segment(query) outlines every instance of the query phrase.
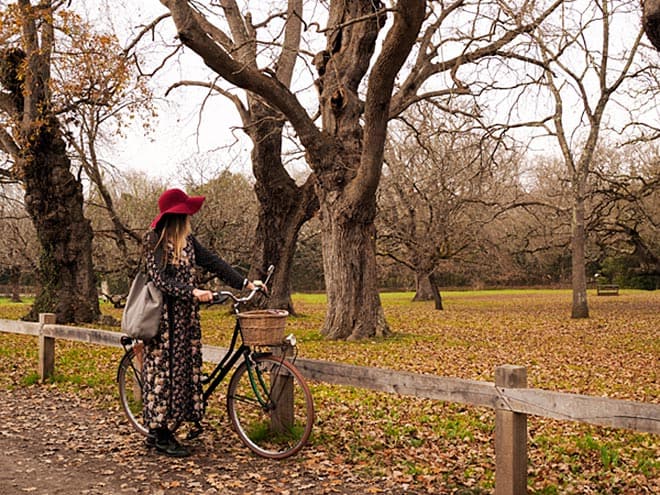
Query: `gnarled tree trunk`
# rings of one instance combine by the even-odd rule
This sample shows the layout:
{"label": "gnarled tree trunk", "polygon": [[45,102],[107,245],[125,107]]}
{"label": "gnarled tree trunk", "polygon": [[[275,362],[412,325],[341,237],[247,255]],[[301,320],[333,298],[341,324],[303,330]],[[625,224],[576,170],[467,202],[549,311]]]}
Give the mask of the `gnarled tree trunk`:
{"label": "gnarled tree trunk", "polygon": [[360,100],[359,87],[371,64],[378,35],[386,20],[382,3],[364,0],[352,2],[331,2],[326,49],[316,56],[315,62],[319,75],[317,82],[324,134],[332,136],[335,146],[331,161],[317,157],[314,167],[318,177],[318,192],[321,210],[323,258],[328,304],[328,312],[321,333],[330,339],[358,339],[387,335],[390,331],[385,319],[377,289],[375,237],[376,190],[381,176],[385,137],[394,80],[416,40],[424,14],[424,2],[400,2],[393,27],[388,33],[380,53],[369,76],[365,101]]}
{"label": "gnarled tree trunk", "polygon": [[314,188],[314,176],[310,176],[305,184],[298,186],[285,170],[281,160],[282,146],[282,128],[284,123],[280,114],[266,105],[258,97],[250,96],[249,103],[251,125],[246,129],[253,142],[252,159],[253,170],[256,179],[255,190],[260,203],[259,216],[254,238],[251,278],[261,277],[271,263],[275,266],[268,306],[287,310],[295,315],[290,293],[291,266],[300,229],[305,222],[311,218],[318,209],[318,201]]}
{"label": "gnarled tree trunk", "polygon": [[[38,273],[40,288],[28,318],[35,320],[40,312],[55,312],[58,322],[91,322],[96,320],[100,313],[92,263],[92,231],[90,223],[84,216],[82,187],[70,171],[70,163],[58,121],[52,110],[50,88],[51,56],[54,41],[53,8],[48,1],[34,8],[28,0],[19,0],[22,49],[5,50],[2,55],[2,85],[13,104],[10,114],[16,125],[12,143],[9,135],[4,133],[3,147],[15,158],[14,174],[23,182],[25,190],[25,205],[34,225],[41,248]],[[8,105],[3,105],[3,110],[9,111]]]}
{"label": "gnarled tree trunk", "polygon": [[346,215],[344,210],[333,204],[333,209],[329,208],[327,202],[321,200],[321,213],[323,262],[328,302],[328,310],[322,331],[323,336],[332,339],[342,339],[354,340],[388,335],[389,331],[380,302],[376,285],[375,228],[373,221],[375,207],[361,209],[362,216],[356,212]]}
{"label": "gnarled tree trunk", "polygon": [[29,316],[35,320],[40,312],[55,312],[58,322],[91,322],[97,320],[100,312],[92,262],[92,252],[91,247],[93,235],[90,223],[83,215],[83,201],[82,186],[70,172],[70,164],[63,141],[59,133],[57,121],[53,118],[47,123],[40,123],[29,129],[33,142],[26,148],[21,165],[26,192],[25,200],[26,208],[32,219],[41,247],[39,270],[40,289]]}

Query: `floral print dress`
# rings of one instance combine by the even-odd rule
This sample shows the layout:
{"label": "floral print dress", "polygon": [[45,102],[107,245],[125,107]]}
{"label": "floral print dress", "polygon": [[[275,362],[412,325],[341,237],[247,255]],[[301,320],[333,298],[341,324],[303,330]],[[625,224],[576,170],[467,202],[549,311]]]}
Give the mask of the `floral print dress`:
{"label": "floral print dress", "polygon": [[164,252],[157,253],[153,250],[159,235],[152,230],[145,239],[147,272],[150,278],[165,296],[161,318],[159,335],[145,345],[142,374],[143,384],[143,417],[145,426],[151,429],[162,427],[174,428],[184,421],[201,421],[205,406],[202,394],[202,352],[199,304],[191,293],[196,286],[196,264],[219,277],[235,289],[242,289],[245,279],[223,260],[200,245],[193,236],[189,236],[177,265],[171,264],[173,249],[171,245],[165,247]]}

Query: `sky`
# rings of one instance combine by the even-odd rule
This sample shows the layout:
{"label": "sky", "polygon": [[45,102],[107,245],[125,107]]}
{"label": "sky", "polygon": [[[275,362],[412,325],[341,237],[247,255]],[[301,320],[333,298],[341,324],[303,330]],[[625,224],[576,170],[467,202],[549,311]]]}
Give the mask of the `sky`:
{"label": "sky", "polygon": [[[150,177],[163,178],[169,186],[182,186],[180,174],[176,172],[182,163],[192,161],[209,161],[212,170],[221,170],[229,166],[235,172],[249,173],[250,142],[241,131],[235,128],[240,125],[240,119],[233,105],[221,95],[206,99],[204,111],[200,114],[200,106],[208,94],[206,89],[185,87],[176,89],[164,96],[170,85],[181,80],[209,80],[209,73],[199,58],[189,50],[185,50],[185,54],[169,64],[148,82],[154,92],[158,117],[150,122],[153,130],[145,132],[142,121],[137,121],[124,132],[125,136],[115,141],[111,149],[106,150],[108,160],[120,170],[145,172]],[[100,24],[111,24],[118,35],[122,45],[126,46],[143,26],[167,11],[158,0],[144,0],[137,2],[126,0],[73,0],[72,8],[86,13],[89,18]],[[170,43],[174,40],[175,32],[172,19],[164,19],[158,29],[158,35]],[[154,52],[145,63],[144,71],[149,72],[159,65],[164,52]],[[106,15],[109,5],[113,16]]]}
{"label": "sky", "polygon": [[[165,98],[165,92],[170,85],[181,80],[201,79],[208,82],[212,77],[197,55],[185,48],[185,53],[150,80],[157,100],[159,118],[155,120],[152,133],[145,134],[139,121],[112,150],[111,161],[121,170],[140,170],[153,177],[165,178],[170,185],[178,185],[177,169],[181,163],[192,160],[207,161],[214,171],[228,167],[237,172],[250,173],[250,142],[241,131],[234,129],[241,124],[234,106],[221,96],[209,97],[201,117],[199,111],[200,105],[207,95],[207,91],[201,88],[180,88],[173,91]],[[72,0],[73,8],[86,10],[90,18],[97,17],[97,22],[112,24],[123,44],[127,44],[141,27],[167,11],[158,0]],[[157,36],[161,36],[166,42],[173,42],[175,34],[172,19],[165,19],[159,27]],[[534,142],[533,150],[542,155],[557,151],[555,141],[546,139]],[[492,109],[496,114],[506,112],[506,100],[492,103]],[[537,112],[541,101],[537,95],[531,95],[532,100],[525,108]],[[159,64],[163,54],[155,52],[147,66],[153,68]],[[571,105],[565,105],[574,116],[578,115]],[[462,70],[471,71],[470,66]],[[113,16],[106,15],[109,10]]]}

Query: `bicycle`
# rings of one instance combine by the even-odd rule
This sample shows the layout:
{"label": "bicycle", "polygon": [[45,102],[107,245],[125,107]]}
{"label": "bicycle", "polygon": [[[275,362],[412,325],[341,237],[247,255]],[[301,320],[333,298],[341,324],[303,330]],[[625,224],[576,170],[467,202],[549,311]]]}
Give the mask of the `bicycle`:
{"label": "bicycle", "polygon": [[[219,304],[231,299],[236,320],[230,346],[213,371],[202,379],[204,403],[208,406],[211,396],[230,371],[235,368],[228,385],[226,399],[227,412],[233,427],[244,444],[256,454],[271,459],[281,459],[294,455],[306,444],[310,436],[314,420],[314,404],[309,387],[294,364],[297,354],[296,340],[292,333],[282,340],[284,321],[288,313],[282,310],[265,310],[240,312],[240,307],[250,301],[259,292],[266,294],[265,286],[274,270],[271,265],[265,283],[259,285],[246,296],[241,298],[228,291],[215,292],[211,304]],[[124,411],[133,427],[145,437],[149,431],[142,423],[142,382],[141,377],[142,343],[125,335],[120,341],[126,352],[120,362],[117,373],[120,400]],[[194,429],[191,438],[202,431]],[[181,425],[171,425],[174,432]]]}

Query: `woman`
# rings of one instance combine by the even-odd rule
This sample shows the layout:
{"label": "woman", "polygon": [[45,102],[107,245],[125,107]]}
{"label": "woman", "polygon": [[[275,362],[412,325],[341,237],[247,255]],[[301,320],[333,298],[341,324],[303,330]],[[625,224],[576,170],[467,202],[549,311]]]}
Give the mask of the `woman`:
{"label": "woman", "polygon": [[195,422],[194,436],[200,433],[199,423],[204,413],[201,378],[202,374],[201,334],[199,315],[199,303],[212,301],[212,291],[197,288],[195,267],[199,266],[214,274],[235,289],[254,288],[253,284],[244,278],[222,259],[205,248],[191,235],[190,216],[199,210],[205,198],[201,196],[191,197],[179,189],[169,189],[162,194],[158,202],[160,213],[155,217],[145,238],[146,263],[149,277],[164,294],[164,304],[158,336],[145,345],[143,363],[143,420],[149,431],[146,444],[167,455],[181,457],[189,455],[189,451],[177,441],[172,430],[184,421]]}

